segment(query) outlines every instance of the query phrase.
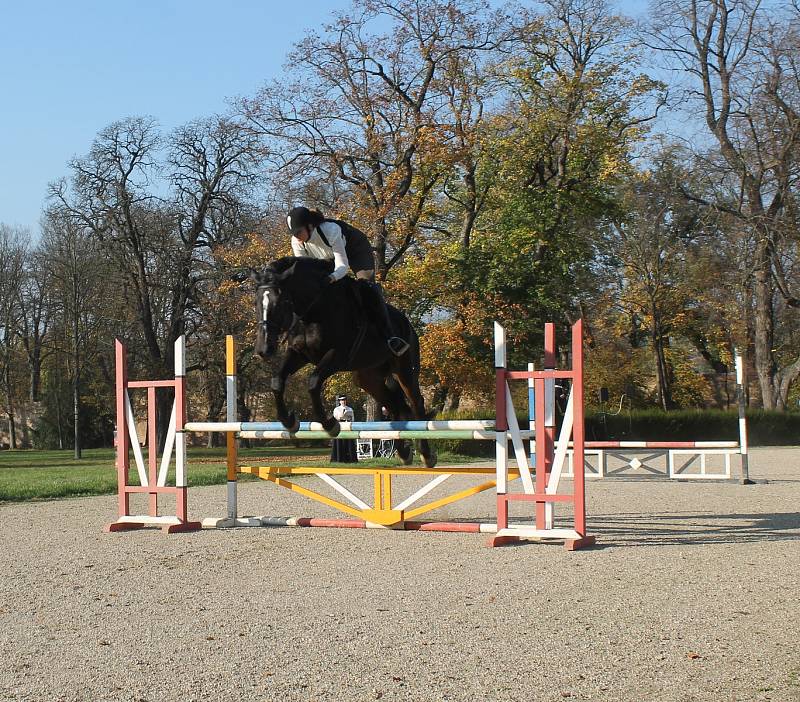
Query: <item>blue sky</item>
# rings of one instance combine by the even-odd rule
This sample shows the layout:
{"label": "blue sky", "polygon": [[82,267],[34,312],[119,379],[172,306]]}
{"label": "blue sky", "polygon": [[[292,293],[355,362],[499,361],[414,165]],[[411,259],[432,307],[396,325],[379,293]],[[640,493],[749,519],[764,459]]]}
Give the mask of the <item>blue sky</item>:
{"label": "blue sky", "polygon": [[[36,234],[48,183],[67,174],[67,161],[87,152],[96,133],[113,121],[133,115],[153,115],[165,129],[225,110],[229,98],[251,94],[267,80],[279,77],[288,51],[307,29],[323,25],[336,10],[346,10],[350,0],[305,0],[293,3],[270,0],[230,0],[226,3],[203,0],[140,0],[136,2],[73,0],[0,0],[0,222],[27,227]],[[645,1],[629,0],[619,3],[628,13],[644,9]]]}

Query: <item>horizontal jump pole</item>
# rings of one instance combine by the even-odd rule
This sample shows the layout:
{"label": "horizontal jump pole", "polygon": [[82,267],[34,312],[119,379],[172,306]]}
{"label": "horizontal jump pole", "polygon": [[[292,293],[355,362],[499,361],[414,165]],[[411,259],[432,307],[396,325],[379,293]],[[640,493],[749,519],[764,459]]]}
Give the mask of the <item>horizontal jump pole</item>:
{"label": "horizontal jump pole", "polygon": [[[340,432],[336,438],[343,439],[385,440],[418,439],[483,440],[495,440],[494,420],[451,420],[453,421],[409,422],[342,422]],[[318,422],[301,422],[300,429],[294,433],[290,433],[278,422],[189,422],[184,425],[183,432],[237,432],[240,438],[255,439],[290,440],[294,439],[323,440],[331,438]],[[586,441],[585,449],[737,449],[741,445],[736,441]],[[535,431],[523,431],[519,432],[523,440],[535,438]],[[489,425],[489,427],[475,428],[476,426]]]}
{"label": "horizontal jump pole", "polygon": [[[478,440],[491,441],[496,440],[496,432],[487,430],[477,431],[447,430],[426,430],[422,431],[406,430],[387,431],[342,431],[334,438],[341,439],[385,440],[418,439]],[[238,436],[244,439],[331,439],[330,435],[323,431],[306,431],[300,430],[293,434],[285,430],[281,431],[239,431]],[[533,432],[521,432],[523,440],[533,438]]]}
{"label": "horizontal jump pole", "polygon": [[[495,420],[453,420],[413,421],[356,422],[340,422],[341,431],[438,431],[444,430],[467,431],[494,430]],[[279,422],[187,422],[182,429],[187,432],[230,432],[253,431],[286,431],[285,427]],[[305,431],[324,431],[322,424],[317,422],[301,422],[298,433]]]}
{"label": "horizontal jump pole", "polygon": [[617,441],[587,441],[584,448],[591,449],[685,449],[739,448],[739,442],[735,441]]}
{"label": "horizontal jump pole", "polygon": [[[275,473],[283,476],[296,475],[379,475],[386,476],[409,475],[418,476],[441,475],[494,475],[496,471],[494,465],[474,466],[439,466],[432,468],[421,466],[366,466],[362,464],[351,464],[335,466],[324,465],[308,466],[238,466],[237,473],[258,475]],[[509,475],[511,479],[519,478],[519,470],[515,468],[509,468]]]}
{"label": "horizontal jump pole", "polygon": [[367,529],[372,528],[421,531],[428,531],[462,533],[494,533],[498,530],[496,524],[473,522],[437,522],[407,521],[388,527],[372,523],[359,519],[335,519],[296,517],[261,517],[260,525],[266,527],[307,527]]}

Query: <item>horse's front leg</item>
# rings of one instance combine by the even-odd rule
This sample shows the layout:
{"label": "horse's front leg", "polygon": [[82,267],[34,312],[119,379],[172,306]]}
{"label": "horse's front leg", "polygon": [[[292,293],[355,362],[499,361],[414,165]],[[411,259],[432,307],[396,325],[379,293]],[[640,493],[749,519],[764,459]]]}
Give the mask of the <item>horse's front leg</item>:
{"label": "horse's front leg", "polygon": [[290,412],[286,406],[284,393],[285,393],[286,382],[288,378],[309,362],[299,354],[289,351],[283,360],[277,374],[273,375],[271,382],[271,387],[274,398],[278,419],[289,432],[294,433],[299,429],[300,423],[294,412]]}
{"label": "horse's front leg", "polygon": [[309,378],[309,393],[311,400],[315,419],[320,422],[327,433],[332,437],[336,437],[340,431],[340,423],[328,413],[322,403],[321,396],[325,381],[339,369],[336,365],[336,349],[331,349],[322,357]]}

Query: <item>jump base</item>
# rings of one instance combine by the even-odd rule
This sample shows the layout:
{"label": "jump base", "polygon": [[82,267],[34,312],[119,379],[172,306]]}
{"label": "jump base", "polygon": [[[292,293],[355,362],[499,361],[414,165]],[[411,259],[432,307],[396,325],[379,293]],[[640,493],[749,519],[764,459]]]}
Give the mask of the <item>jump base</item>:
{"label": "jump base", "polygon": [[[490,538],[486,544],[490,547],[496,547],[524,543],[525,541],[548,542],[556,540],[551,537],[529,537],[505,534],[507,535],[496,535]],[[563,541],[565,549],[569,551],[577,550],[595,545],[597,539],[593,536],[584,536],[579,538],[567,539]]]}
{"label": "jump base", "polygon": [[198,521],[192,521],[180,522],[157,517],[153,518],[143,517],[144,518],[125,519],[107,524],[104,528],[104,532],[109,533],[121,532],[151,528],[159,528],[164,534],[183,533],[201,530],[203,527],[202,523]]}

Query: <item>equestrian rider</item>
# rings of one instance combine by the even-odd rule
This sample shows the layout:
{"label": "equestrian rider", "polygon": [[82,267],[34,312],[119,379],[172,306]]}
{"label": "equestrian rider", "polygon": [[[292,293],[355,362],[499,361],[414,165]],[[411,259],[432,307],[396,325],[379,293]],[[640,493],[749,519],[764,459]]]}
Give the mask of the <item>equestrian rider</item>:
{"label": "equestrian rider", "polygon": [[390,350],[397,356],[403,355],[409,346],[406,341],[395,335],[380,285],[375,280],[375,270],[372,248],[365,234],[353,226],[338,220],[326,219],[320,212],[300,206],[292,208],[287,215],[288,228],[292,234],[291,243],[294,256],[333,260],[335,268],[329,277],[329,282],[333,283],[344,277],[351,268],[356,278],[365,281],[370,286],[379,308],[376,320]]}

